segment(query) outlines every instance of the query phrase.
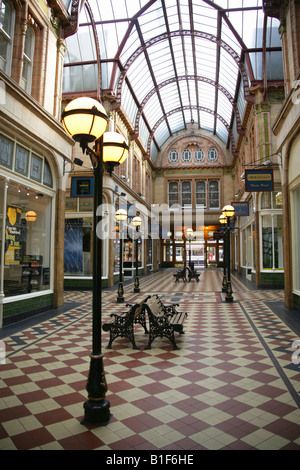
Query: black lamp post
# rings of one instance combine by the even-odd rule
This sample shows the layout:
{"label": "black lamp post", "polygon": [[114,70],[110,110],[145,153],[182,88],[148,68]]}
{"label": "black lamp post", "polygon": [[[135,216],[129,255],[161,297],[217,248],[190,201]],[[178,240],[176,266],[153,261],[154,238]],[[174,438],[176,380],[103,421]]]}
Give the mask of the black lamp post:
{"label": "black lamp post", "polygon": [[231,258],[230,249],[230,219],[234,216],[235,212],[234,208],[230,205],[226,205],[222,210],[222,216],[223,214],[226,218],[227,223],[226,234],[227,241],[226,245],[227,257],[227,281],[226,294],[225,298],[226,302],[231,302],[233,301],[231,279],[231,271],[230,267],[231,261],[230,256]]}
{"label": "black lamp post", "polygon": [[187,235],[188,235],[189,243],[189,268],[192,269],[191,264],[191,238],[193,234],[194,233],[192,228],[188,228],[186,231]]}
{"label": "black lamp post", "polygon": [[[223,275],[222,288],[222,292],[226,292],[227,288],[227,277],[226,273],[227,261],[227,232],[225,227],[223,227],[224,238],[223,253]],[[227,219],[222,213],[219,218],[219,221],[222,225],[223,226],[227,223]]]}
{"label": "black lamp post", "polygon": [[142,219],[138,216],[137,216],[133,218],[132,223],[136,228],[136,245],[135,252],[136,250],[135,259],[135,276],[134,291],[135,293],[139,293],[140,291],[139,285],[138,266],[138,246],[139,236],[138,238],[139,227],[140,227],[142,223]]}
{"label": "black lamp post", "polygon": [[[102,304],[102,240],[98,236],[97,227],[102,221],[102,212],[97,210],[102,204],[103,170],[104,164],[108,166],[110,173],[114,166],[119,164],[126,160],[129,149],[122,136],[114,132],[108,132],[104,134],[108,122],[108,118],[104,107],[94,99],[86,97],[74,99],[69,103],[62,114],[62,122],[66,131],[75,141],[80,143],[83,152],[90,156],[94,171],[94,195],[93,218],[93,270],[92,343],[92,352],[90,356],[90,369],[86,389],[88,393],[88,399],[84,404],[84,417],[81,423],[85,425],[106,425],[110,418],[110,404],[106,399],[107,385],[104,371],[101,338]],[[96,141],[95,151],[89,148],[87,144]]]}
{"label": "black lamp post", "polygon": [[120,251],[119,255],[120,259],[119,280],[118,291],[117,302],[119,303],[123,303],[124,301],[124,297],[123,292],[124,294],[123,285],[123,223],[127,218],[127,211],[124,209],[119,209],[116,213],[116,218],[119,222],[119,235]]}

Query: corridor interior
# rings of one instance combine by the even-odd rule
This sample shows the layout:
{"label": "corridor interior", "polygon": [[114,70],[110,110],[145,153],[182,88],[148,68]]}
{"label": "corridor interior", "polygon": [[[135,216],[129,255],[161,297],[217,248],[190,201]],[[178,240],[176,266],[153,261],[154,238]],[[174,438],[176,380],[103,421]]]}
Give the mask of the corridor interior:
{"label": "corridor interior", "polygon": [[91,310],[92,292],[66,291],[64,308],[52,315],[39,317],[38,324],[23,324],[12,331],[2,330],[2,341],[7,351],[0,368],[0,449],[91,450],[170,450],[177,451],[258,449],[263,450],[300,450],[300,424],[299,369],[296,345],[300,333],[291,311],[287,318],[279,318],[275,311],[283,311],[283,291],[258,289],[244,285],[234,274],[232,278],[234,302],[228,304],[222,291],[222,271],[217,269],[202,270],[199,282],[174,282],[174,269],[166,269],[140,278],[140,294],[133,293],[133,282],[124,285],[125,304],[116,303],[116,288],[104,290],[102,298],[103,322],[109,321],[111,313],[126,311],[126,303],[140,301],[149,294],[158,294],[164,302],[178,303],[180,311],[186,311],[188,315],[184,325],[185,335],[175,335],[180,350],[174,350],[169,340],[156,337],[150,350],[146,350],[147,338],[139,324],[135,328],[135,337],[138,349],[134,351],[126,338],[116,338],[111,349],[106,349],[109,333],[103,333],[104,365],[108,387],[106,398],[110,401],[111,420],[105,427],[86,427],[80,424],[86,393],[85,388],[89,365],[92,319]]}

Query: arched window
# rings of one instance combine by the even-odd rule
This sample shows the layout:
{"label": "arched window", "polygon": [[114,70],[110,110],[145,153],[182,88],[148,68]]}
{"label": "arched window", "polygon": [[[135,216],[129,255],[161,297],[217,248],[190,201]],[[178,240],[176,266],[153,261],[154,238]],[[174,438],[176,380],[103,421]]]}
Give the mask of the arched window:
{"label": "arched window", "polygon": [[214,162],[218,160],[218,153],[216,149],[214,148],[210,148],[208,151],[207,155],[209,163],[210,162]]}
{"label": "arched window", "polygon": [[182,161],[185,163],[189,163],[191,161],[191,157],[192,157],[191,153],[189,149],[184,149],[182,153]]}
{"label": "arched window", "polygon": [[15,11],[12,4],[11,0],[1,0],[0,30],[0,69],[4,72],[9,75],[11,70],[11,63],[13,43],[14,32],[15,18]]}
{"label": "arched window", "polygon": [[205,155],[204,151],[200,148],[199,148],[195,150],[195,161],[199,163],[203,162],[205,157]]}
{"label": "arched window", "polygon": [[179,159],[179,155],[177,150],[176,149],[172,149],[169,153],[169,162],[172,163],[177,163]]}

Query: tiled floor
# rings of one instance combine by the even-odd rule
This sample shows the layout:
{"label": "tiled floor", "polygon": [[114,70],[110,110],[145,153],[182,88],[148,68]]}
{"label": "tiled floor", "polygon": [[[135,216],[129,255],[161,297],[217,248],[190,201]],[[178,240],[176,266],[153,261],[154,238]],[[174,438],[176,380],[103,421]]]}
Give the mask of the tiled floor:
{"label": "tiled floor", "polygon": [[[111,419],[108,425],[101,427],[86,427],[81,424],[91,342],[91,292],[67,292],[65,298],[69,308],[63,313],[5,337],[6,361],[0,367],[0,449],[48,449],[165,450],[182,451],[232,449],[236,450],[245,449],[300,449],[300,366],[293,363],[291,355],[298,356],[293,342],[300,338],[273,311],[272,306],[283,301],[283,292],[276,290],[248,290],[238,279],[233,277],[234,303],[226,303],[221,292],[222,272],[217,270],[204,270],[199,282],[175,284],[171,269],[140,279],[141,294],[133,294],[133,284],[125,285],[125,301],[130,302],[144,298],[147,294],[156,293],[165,301],[177,302],[189,314],[185,324],[185,335],[176,335],[176,340],[181,349],[174,351],[169,340],[156,338],[150,350],[144,350],[147,340],[141,327],[136,326],[136,341],[140,349],[134,351],[127,339],[116,339],[111,350],[105,349],[109,334],[103,333],[104,364],[108,386],[107,398],[110,403]],[[116,290],[108,290],[103,293],[103,321],[108,320],[110,313],[123,311],[126,305],[116,303]]]}

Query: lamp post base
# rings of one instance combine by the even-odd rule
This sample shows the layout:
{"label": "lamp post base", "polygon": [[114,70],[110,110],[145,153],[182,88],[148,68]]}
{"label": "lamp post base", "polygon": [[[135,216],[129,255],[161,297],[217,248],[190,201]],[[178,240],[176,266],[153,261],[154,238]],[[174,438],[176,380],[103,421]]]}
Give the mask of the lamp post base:
{"label": "lamp post base", "polygon": [[223,277],[222,288],[222,292],[226,292],[227,290],[227,278],[225,274]]}
{"label": "lamp post base", "polygon": [[231,285],[231,281],[227,281],[226,297],[225,298],[226,302],[233,302],[232,289]]}
{"label": "lamp post base", "polygon": [[134,291],[135,293],[139,293],[140,292],[139,283],[139,279],[136,275],[134,286]]}
{"label": "lamp post base", "polygon": [[121,282],[119,282],[118,291],[117,303],[122,303],[124,302],[123,289],[123,283]]}
{"label": "lamp post base", "polygon": [[107,386],[103,363],[103,354],[101,353],[96,355],[92,354],[90,357],[90,367],[86,389],[88,393],[88,399],[84,404],[85,415],[80,424],[98,426],[107,424],[110,418],[110,403],[106,400],[105,395],[107,391]]}
{"label": "lamp post base", "polygon": [[87,400],[84,404],[84,409],[85,413],[84,417],[81,422],[82,425],[99,426],[103,426],[107,425],[109,421],[111,416],[110,411],[110,403],[106,400],[100,401]]}

